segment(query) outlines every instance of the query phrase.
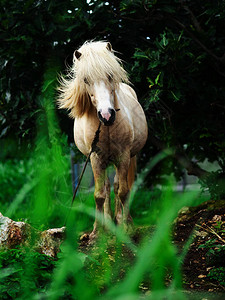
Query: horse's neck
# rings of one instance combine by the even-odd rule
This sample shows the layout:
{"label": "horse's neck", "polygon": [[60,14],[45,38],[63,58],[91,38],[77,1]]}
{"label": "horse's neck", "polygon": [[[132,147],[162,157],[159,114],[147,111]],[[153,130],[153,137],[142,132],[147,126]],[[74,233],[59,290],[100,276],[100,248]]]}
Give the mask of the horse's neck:
{"label": "horse's neck", "polygon": [[119,110],[120,108],[120,104],[121,100],[119,95],[120,93],[120,85],[118,85],[118,86],[114,91],[114,106],[115,110]]}

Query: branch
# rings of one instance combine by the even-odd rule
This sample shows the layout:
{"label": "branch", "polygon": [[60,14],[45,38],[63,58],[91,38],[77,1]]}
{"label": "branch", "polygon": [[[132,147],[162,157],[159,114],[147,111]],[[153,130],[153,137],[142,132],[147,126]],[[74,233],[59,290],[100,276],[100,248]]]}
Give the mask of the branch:
{"label": "branch", "polygon": [[203,31],[199,22],[194,14],[189,7],[185,4],[183,0],[180,0],[181,5],[184,9],[185,10],[189,13],[190,16],[194,26],[195,26],[196,30],[200,33],[203,32]]}
{"label": "branch", "polygon": [[[185,152],[180,150],[175,149],[172,155],[176,158],[181,166],[187,170],[188,174],[189,175],[193,175],[198,177],[201,178],[205,177],[210,174],[209,172],[203,169],[196,163],[195,163],[189,159]],[[150,135],[149,138],[151,143],[160,150],[164,150],[164,149],[168,148],[163,142],[156,137],[152,135]]]}
{"label": "branch", "polygon": [[217,61],[223,64],[225,64],[225,53],[220,57],[219,57],[216,55],[210,50],[200,41],[199,40],[195,35],[186,28],[186,26],[179,21],[177,19],[170,16],[168,17],[177,24],[184,30],[185,30],[192,39],[207,53]]}

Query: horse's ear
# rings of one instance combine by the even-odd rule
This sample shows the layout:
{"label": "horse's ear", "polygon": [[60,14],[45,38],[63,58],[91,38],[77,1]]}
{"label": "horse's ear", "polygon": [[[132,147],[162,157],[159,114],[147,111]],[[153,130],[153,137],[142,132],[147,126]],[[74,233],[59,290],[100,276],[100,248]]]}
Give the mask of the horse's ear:
{"label": "horse's ear", "polygon": [[82,53],[77,50],[75,50],[74,55],[79,61],[80,56],[81,58]]}
{"label": "horse's ear", "polygon": [[112,46],[110,42],[107,42],[107,47],[106,45],[107,51],[108,49],[111,53],[112,50]]}

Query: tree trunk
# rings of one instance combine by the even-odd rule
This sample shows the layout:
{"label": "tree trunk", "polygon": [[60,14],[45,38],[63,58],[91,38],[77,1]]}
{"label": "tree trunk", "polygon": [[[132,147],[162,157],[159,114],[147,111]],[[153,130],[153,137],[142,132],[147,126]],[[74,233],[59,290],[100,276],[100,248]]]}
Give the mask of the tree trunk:
{"label": "tree trunk", "polygon": [[[188,174],[188,175],[192,175],[196,176],[201,179],[204,178],[210,174],[211,173],[203,169],[196,163],[190,160],[186,154],[185,153],[185,152],[179,149],[174,149],[172,154],[178,161],[181,166],[187,170]],[[149,137],[152,144],[160,150],[163,150],[168,148],[163,142],[156,137],[152,135]]]}

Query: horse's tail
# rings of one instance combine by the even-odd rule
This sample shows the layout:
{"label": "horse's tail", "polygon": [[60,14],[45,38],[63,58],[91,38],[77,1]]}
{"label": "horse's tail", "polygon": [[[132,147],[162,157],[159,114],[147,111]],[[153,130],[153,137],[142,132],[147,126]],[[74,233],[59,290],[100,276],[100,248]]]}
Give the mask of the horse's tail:
{"label": "horse's tail", "polygon": [[135,179],[136,167],[136,156],[135,156],[133,157],[132,157],[130,161],[130,165],[128,171],[128,186],[130,190],[133,184]]}

